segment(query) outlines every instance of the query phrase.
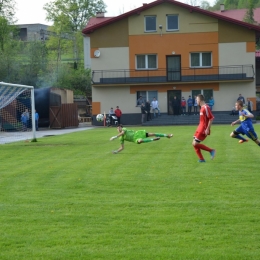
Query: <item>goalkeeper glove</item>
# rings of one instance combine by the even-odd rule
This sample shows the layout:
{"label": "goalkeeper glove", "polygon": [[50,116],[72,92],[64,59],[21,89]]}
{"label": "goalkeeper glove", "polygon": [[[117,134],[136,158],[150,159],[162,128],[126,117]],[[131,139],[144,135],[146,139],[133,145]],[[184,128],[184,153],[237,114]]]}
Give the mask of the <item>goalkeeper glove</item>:
{"label": "goalkeeper glove", "polygon": [[110,138],[111,141],[119,137],[116,136],[114,136]]}

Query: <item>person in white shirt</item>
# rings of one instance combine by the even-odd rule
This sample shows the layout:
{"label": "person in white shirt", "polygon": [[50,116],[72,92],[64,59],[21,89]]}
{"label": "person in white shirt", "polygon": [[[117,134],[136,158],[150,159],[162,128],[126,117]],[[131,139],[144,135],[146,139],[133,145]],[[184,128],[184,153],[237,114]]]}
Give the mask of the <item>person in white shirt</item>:
{"label": "person in white shirt", "polygon": [[158,113],[158,116],[160,116],[160,113],[159,104],[155,97],[154,96],[152,103],[151,101],[151,106],[153,110],[154,115],[154,119],[156,117],[156,113],[155,113],[157,109]]}

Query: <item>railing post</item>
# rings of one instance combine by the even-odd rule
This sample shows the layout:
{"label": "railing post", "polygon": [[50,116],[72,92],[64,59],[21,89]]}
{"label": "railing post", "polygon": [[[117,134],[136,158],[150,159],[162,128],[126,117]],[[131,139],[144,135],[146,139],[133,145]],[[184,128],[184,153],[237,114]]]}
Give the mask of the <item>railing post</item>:
{"label": "railing post", "polygon": [[95,83],[93,79],[94,79],[94,72],[96,71],[92,71],[92,82]]}

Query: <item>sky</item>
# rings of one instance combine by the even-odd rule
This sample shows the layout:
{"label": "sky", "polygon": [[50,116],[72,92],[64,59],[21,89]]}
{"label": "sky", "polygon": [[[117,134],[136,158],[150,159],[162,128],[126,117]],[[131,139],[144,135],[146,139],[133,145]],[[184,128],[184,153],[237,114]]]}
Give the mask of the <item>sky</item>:
{"label": "sky", "polygon": [[[38,23],[50,25],[53,23],[45,21],[46,13],[43,9],[43,6],[47,3],[53,0],[16,0],[17,5],[16,6],[16,14],[17,24],[29,24]],[[103,0],[106,5],[107,5],[106,12],[105,16],[107,17],[116,16],[142,6],[143,3],[150,3],[156,0]],[[191,2],[188,0],[182,0],[180,1],[186,3]]]}

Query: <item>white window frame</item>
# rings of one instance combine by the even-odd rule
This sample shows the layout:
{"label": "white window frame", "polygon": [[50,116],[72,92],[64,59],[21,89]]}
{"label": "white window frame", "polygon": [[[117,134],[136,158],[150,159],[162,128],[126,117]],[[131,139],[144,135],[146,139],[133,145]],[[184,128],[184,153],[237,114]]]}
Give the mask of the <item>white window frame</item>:
{"label": "white window frame", "polygon": [[[166,17],[166,31],[179,31],[179,15],[177,14],[167,14]],[[168,26],[168,17],[170,16],[177,16],[178,20],[178,28],[176,29],[169,29]]]}
{"label": "white window frame", "polygon": [[[190,55],[190,68],[208,68],[212,67],[212,62],[213,64],[212,59],[212,52],[208,51],[210,52],[191,52]],[[209,66],[203,66],[202,63],[202,54],[204,53],[210,53],[211,55],[211,65]],[[200,54],[199,59],[199,64],[200,62],[199,66],[192,66],[191,61],[191,55],[194,54]]]}
{"label": "white window frame", "polygon": [[[157,54],[136,54],[135,59],[136,66],[136,70],[157,70],[158,68],[158,59]],[[154,68],[148,68],[148,56],[153,56],[151,55],[156,56],[156,67]],[[137,56],[145,56],[145,68],[138,68],[137,65]]]}
{"label": "white window frame", "polygon": [[[144,31],[147,32],[156,32],[157,30],[157,19],[156,15],[146,15],[148,16],[144,16]],[[155,29],[153,30],[146,30],[146,18],[148,17],[155,17]]]}
{"label": "white window frame", "polygon": [[[158,90],[146,90],[144,91],[138,91],[137,90],[136,95],[137,100],[140,96],[141,94],[142,96],[145,100],[145,103],[148,99],[151,103],[152,102],[154,97],[155,97],[158,102]],[[152,93],[150,96],[149,93]],[[151,97],[149,100],[149,96]]]}

